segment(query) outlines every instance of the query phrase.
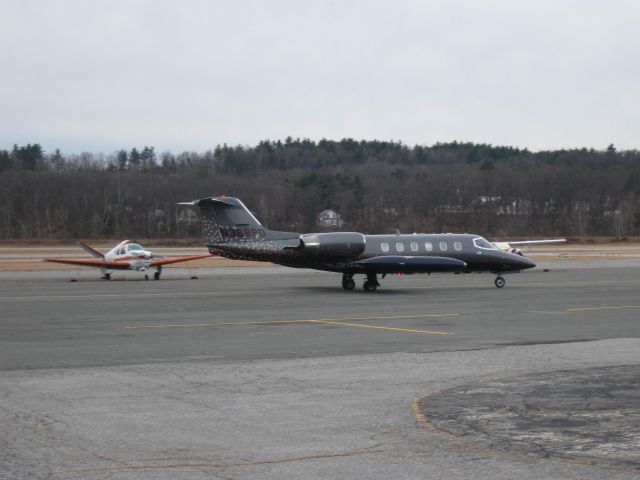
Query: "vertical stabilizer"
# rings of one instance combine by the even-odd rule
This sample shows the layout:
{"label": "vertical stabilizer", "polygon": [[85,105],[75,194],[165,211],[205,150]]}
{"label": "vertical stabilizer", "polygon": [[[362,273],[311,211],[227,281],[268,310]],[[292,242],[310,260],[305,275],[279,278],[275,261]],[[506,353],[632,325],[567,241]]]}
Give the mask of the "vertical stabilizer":
{"label": "vertical stabilizer", "polygon": [[279,232],[266,229],[255,217],[239,199],[232,197],[210,197],[190,202],[182,202],[181,205],[189,205],[198,207],[201,211],[204,232],[208,242],[211,245],[230,243],[246,243],[270,240],[298,239],[300,234],[291,232]]}

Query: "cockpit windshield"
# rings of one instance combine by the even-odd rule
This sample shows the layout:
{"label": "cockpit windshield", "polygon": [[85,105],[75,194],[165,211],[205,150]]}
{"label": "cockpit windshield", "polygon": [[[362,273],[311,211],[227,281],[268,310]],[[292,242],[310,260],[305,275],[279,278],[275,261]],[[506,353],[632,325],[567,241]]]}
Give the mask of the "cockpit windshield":
{"label": "cockpit windshield", "polygon": [[127,245],[127,252],[136,251],[141,251],[143,250],[142,246],[138,244],[133,243]]}
{"label": "cockpit windshield", "polygon": [[497,250],[497,247],[485,239],[481,237],[479,237],[473,239],[474,245],[478,248],[490,250]]}

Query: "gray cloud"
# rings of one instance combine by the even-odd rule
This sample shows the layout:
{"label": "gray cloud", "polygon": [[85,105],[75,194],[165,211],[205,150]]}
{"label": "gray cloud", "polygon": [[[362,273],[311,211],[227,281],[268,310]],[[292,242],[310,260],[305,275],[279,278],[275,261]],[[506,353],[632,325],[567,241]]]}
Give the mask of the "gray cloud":
{"label": "gray cloud", "polygon": [[638,148],[640,45],[636,31],[640,8],[635,1],[476,1],[232,1],[71,1],[0,0],[3,21],[0,27],[0,147],[39,141],[48,149],[104,151],[144,144],[155,145],[158,150],[204,150],[222,142],[252,144],[261,139],[286,137],[393,139],[412,144],[458,139],[533,148],[590,147],[603,148],[612,141],[620,148]]}

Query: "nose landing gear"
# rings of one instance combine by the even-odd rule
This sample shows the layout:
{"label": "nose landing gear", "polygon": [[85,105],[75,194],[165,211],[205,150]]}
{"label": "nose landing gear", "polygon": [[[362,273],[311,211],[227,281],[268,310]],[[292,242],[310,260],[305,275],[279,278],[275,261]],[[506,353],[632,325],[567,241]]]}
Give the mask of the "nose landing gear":
{"label": "nose landing gear", "polygon": [[494,282],[495,286],[498,288],[502,288],[504,287],[506,283],[505,279],[501,276],[497,276]]}

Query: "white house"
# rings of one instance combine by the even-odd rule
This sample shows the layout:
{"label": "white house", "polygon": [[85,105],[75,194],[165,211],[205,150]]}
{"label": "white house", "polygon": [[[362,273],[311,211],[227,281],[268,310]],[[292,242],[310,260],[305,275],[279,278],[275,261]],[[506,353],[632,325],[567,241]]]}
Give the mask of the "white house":
{"label": "white house", "polygon": [[342,219],[340,214],[330,209],[326,209],[321,212],[318,216],[317,221],[317,225],[325,227],[335,227],[339,228],[343,226],[345,222]]}

